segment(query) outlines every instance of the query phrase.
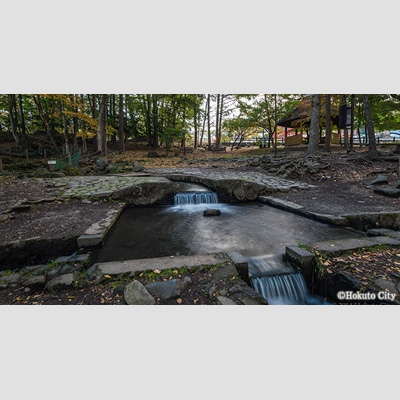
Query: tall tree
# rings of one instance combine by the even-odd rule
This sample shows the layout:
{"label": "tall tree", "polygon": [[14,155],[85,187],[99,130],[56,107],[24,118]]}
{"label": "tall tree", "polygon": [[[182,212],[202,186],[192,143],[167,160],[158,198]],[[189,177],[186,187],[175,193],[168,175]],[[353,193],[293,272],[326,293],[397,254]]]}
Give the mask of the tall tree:
{"label": "tall tree", "polygon": [[152,100],[153,108],[152,113],[153,125],[152,146],[154,147],[158,147],[158,136],[159,132],[158,111],[158,98],[157,94],[152,94]]}
{"label": "tall tree", "polygon": [[308,149],[307,148],[306,156],[310,155],[314,155],[318,150],[319,140],[320,114],[321,104],[320,95],[318,94],[313,94],[311,101],[311,114],[310,129]]}
{"label": "tall tree", "polygon": [[380,156],[376,148],[376,142],[375,135],[374,126],[371,113],[369,98],[369,94],[362,94],[364,109],[366,124],[367,131],[369,140],[368,147],[368,152],[367,157],[372,160],[372,159],[376,159]]}
{"label": "tall tree", "polygon": [[108,95],[103,93],[100,108],[98,125],[97,138],[97,142],[98,146],[97,151],[101,153],[101,155],[107,155],[107,109]]}
{"label": "tall tree", "polygon": [[331,118],[331,96],[330,94],[326,94],[325,103],[326,123],[325,146],[325,150],[326,152],[330,152],[331,137],[332,133]]}
{"label": "tall tree", "polygon": [[219,118],[220,100],[220,94],[217,94],[217,101],[216,118],[216,126],[215,130],[216,140],[216,148],[218,148],[220,147],[220,143],[219,126]]}
{"label": "tall tree", "polygon": [[119,149],[120,153],[125,152],[124,131],[124,109],[123,111],[124,96],[123,94],[119,94]]}
{"label": "tall tree", "polygon": [[32,97],[37,108],[40,118],[42,121],[45,127],[47,134],[47,135],[50,140],[51,144],[55,147],[57,147],[53,137],[51,131],[50,127],[45,117],[44,116],[40,101],[40,99],[38,95],[32,95]]}
{"label": "tall tree", "polygon": [[[343,131],[344,133],[344,147],[346,151],[349,150],[348,130],[347,127],[346,129],[345,127]],[[345,105],[347,105],[346,96],[345,94],[342,94],[341,99],[342,97],[342,106]],[[347,111],[346,112],[347,114]]]}
{"label": "tall tree", "polygon": [[18,147],[20,144],[20,139],[17,131],[16,126],[13,109],[14,109],[15,95],[16,94],[10,94],[8,95],[9,103],[9,117],[11,128],[12,134],[17,145]]}
{"label": "tall tree", "polygon": [[210,117],[210,94],[208,94],[207,97],[207,114],[208,132],[208,150],[211,150],[211,134]]}
{"label": "tall tree", "polygon": [[198,136],[197,119],[197,98],[195,93],[193,96],[193,103],[194,121],[194,148],[197,149]]}
{"label": "tall tree", "polygon": [[22,135],[25,141],[26,138],[26,127],[24,115],[23,109],[23,105],[22,94],[18,94],[19,104],[19,110],[21,122],[22,134]]}

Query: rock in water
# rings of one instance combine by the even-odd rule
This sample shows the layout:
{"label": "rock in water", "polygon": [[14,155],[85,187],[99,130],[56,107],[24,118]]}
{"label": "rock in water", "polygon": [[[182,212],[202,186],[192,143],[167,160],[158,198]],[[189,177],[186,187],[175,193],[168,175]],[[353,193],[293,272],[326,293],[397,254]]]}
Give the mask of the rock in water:
{"label": "rock in water", "polygon": [[154,299],[142,284],[138,281],[133,281],[126,286],[124,290],[124,299],[128,305],[152,305],[156,304]]}
{"label": "rock in water", "polygon": [[213,216],[217,216],[221,215],[221,211],[217,209],[207,209],[203,212],[203,216],[208,217]]}
{"label": "rock in water", "polygon": [[373,185],[377,185],[388,184],[388,180],[387,180],[386,176],[382,175],[378,175],[378,176],[368,184]]}

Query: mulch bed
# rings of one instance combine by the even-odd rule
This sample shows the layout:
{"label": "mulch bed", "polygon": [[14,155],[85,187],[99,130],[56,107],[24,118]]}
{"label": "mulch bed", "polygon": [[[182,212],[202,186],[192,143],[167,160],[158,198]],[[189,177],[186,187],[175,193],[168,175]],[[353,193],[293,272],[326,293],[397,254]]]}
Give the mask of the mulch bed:
{"label": "mulch bed", "polygon": [[279,193],[274,196],[291,201],[303,206],[304,210],[324,214],[343,215],[362,212],[375,212],[400,210],[400,198],[388,198],[374,193],[372,189],[365,188],[378,174],[382,174],[386,176],[391,187],[395,187],[400,179],[397,173],[393,171],[394,163],[385,161],[375,161],[372,165],[361,163],[351,159],[342,159],[338,157],[342,153],[330,154],[329,159],[331,167],[314,174],[307,174],[303,176],[288,176],[288,179],[292,179],[310,184],[315,185],[315,189],[285,193]]}
{"label": "mulch bed", "polygon": [[0,177],[0,213],[4,212],[10,207],[10,203],[15,203],[19,200],[27,199],[27,200],[31,201],[44,199],[49,197],[50,194],[48,189],[41,183],[35,180],[31,179],[17,179],[10,176]]}
{"label": "mulch bed", "polygon": [[[389,248],[382,246],[376,248],[371,248],[361,251],[336,257],[330,258],[322,262],[325,271],[329,276],[338,273],[345,273],[354,276],[362,285],[364,291],[370,290],[376,293],[377,289],[373,282],[380,278],[392,282],[396,285],[400,285],[400,250],[397,248]],[[396,295],[396,300],[400,301],[400,295]]]}
{"label": "mulch bed", "polygon": [[117,204],[104,202],[85,204],[78,200],[71,200],[67,201],[58,201],[51,203],[34,204],[28,212],[15,212],[11,214],[12,218],[0,224],[0,242],[5,243],[11,241],[30,238],[39,236],[43,238],[65,238],[80,235],[94,223],[104,218],[107,211],[113,208],[119,207]]}
{"label": "mulch bed", "polygon": [[359,279],[363,285],[367,286],[371,283],[371,279],[374,280],[381,278],[396,282],[400,282],[400,250],[397,248],[380,248],[376,249],[372,248],[361,252],[354,252],[350,255],[345,255],[328,259],[323,264],[327,273],[332,274],[340,272],[350,273]]}

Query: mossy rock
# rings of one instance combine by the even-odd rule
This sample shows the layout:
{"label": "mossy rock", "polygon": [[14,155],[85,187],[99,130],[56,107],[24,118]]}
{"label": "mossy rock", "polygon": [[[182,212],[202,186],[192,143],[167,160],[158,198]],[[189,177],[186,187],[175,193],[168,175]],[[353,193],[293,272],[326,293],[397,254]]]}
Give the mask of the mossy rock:
{"label": "mossy rock", "polygon": [[75,167],[67,167],[63,169],[64,174],[67,176],[82,176],[82,172],[79,168]]}

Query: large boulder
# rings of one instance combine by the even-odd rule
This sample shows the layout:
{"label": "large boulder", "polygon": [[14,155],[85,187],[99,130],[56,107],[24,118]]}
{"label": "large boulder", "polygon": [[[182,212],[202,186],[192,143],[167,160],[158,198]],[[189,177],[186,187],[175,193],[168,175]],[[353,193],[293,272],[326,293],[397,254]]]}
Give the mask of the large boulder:
{"label": "large boulder", "polygon": [[132,169],[134,173],[135,172],[139,172],[143,171],[144,167],[140,164],[136,162],[134,162],[133,165]]}
{"label": "large boulder", "polygon": [[154,299],[142,284],[138,281],[133,281],[126,286],[124,290],[124,296],[125,302],[129,305],[152,305],[156,304]]}
{"label": "large boulder", "polygon": [[191,282],[191,278],[187,277],[182,280],[173,279],[166,281],[154,282],[147,285],[145,287],[149,293],[158,298],[165,299],[173,299],[181,295],[181,294],[187,287]]}
{"label": "large boulder", "polygon": [[48,172],[46,168],[40,167],[36,170],[35,174],[36,176],[41,177],[45,177]]}
{"label": "large boulder", "polygon": [[81,176],[83,175],[81,170],[79,168],[75,167],[65,167],[63,170],[65,176]]}
{"label": "large boulder", "polygon": [[109,163],[107,158],[105,157],[101,157],[96,160],[96,163],[98,170],[103,171],[105,170],[108,164]]}

